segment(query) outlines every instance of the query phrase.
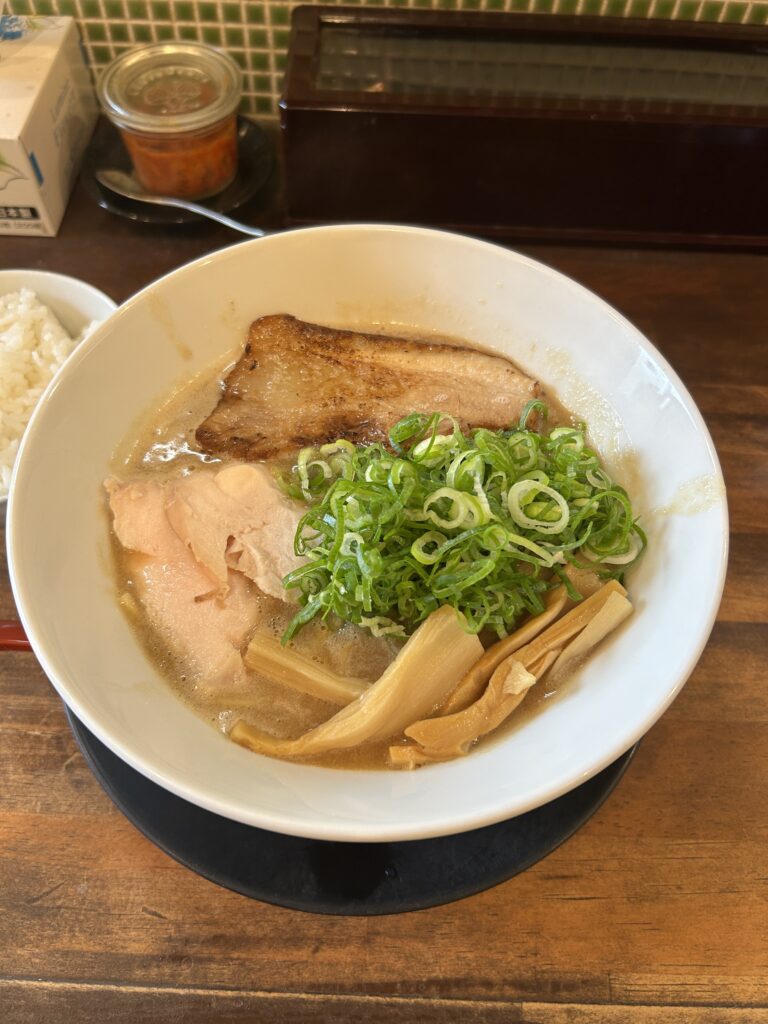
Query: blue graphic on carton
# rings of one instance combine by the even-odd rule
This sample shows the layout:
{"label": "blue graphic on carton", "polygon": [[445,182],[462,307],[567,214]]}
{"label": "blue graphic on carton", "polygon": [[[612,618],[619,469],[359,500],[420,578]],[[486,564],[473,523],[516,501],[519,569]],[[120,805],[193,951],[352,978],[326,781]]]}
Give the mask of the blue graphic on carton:
{"label": "blue graphic on carton", "polygon": [[26,19],[22,17],[14,15],[0,15],[0,40],[5,39],[9,40],[21,38],[25,33],[27,29]]}

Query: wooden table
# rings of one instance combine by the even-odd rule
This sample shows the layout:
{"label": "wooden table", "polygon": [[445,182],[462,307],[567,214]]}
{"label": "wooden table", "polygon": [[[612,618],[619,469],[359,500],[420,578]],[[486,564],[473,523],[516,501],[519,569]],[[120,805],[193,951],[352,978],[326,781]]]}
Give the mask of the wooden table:
{"label": "wooden table", "polygon": [[[527,872],[490,891],[443,908],[386,918],[326,918],[270,907],[218,888],[162,854],[115,809],[88,770],[69,731],[58,699],[31,655],[0,655],[0,1016],[2,1022],[170,1022],[320,1021],[525,1022],[529,1024],[768,1022],[768,746],[768,513],[768,255],[539,247],[525,250],[580,280],[625,313],[660,347],[692,391],[718,446],[731,498],[732,554],[724,601],[709,645],[682,695],[642,742],[626,777],[595,817],[566,844]],[[0,267],[27,265],[73,273],[121,301],[147,282],[193,257],[234,241],[232,235],[208,225],[177,230],[139,227],[98,210],[80,188],[57,240],[0,239]],[[0,566],[0,618],[14,615],[5,565]]]}

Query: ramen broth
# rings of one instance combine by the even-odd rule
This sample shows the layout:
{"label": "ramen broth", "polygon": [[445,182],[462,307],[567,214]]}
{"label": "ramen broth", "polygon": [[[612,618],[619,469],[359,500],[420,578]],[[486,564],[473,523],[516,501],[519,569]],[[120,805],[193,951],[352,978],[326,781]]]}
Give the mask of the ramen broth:
{"label": "ramen broth", "polygon": [[[189,676],[182,661],[173,655],[146,620],[140,604],[132,595],[133,586],[124,549],[113,536],[113,543],[120,603],[144,650],[177,694],[192,709],[226,735],[237,719],[282,739],[300,735],[327,720],[339,710],[337,706],[299,692],[248,669],[245,687],[210,690]],[[219,399],[222,378],[228,367],[219,366],[203,372],[173,394],[164,406],[142,417],[114,458],[110,469],[118,478],[176,478],[212,466],[221,468],[235,461],[202,453],[195,439],[195,429]],[[295,651],[336,673],[374,682],[395,658],[403,642],[384,637],[375,637],[367,630],[347,622],[335,630],[316,618],[305,625],[290,644]],[[388,769],[388,751],[392,741],[335,751],[301,761],[336,768]],[[249,584],[258,619],[254,630],[280,639],[297,608],[261,593],[254,584]],[[542,683],[531,692],[511,719],[483,742],[491,742],[536,714],[555,692]],[[575,422],[549,394],[541,393],[549,409],[549,426]],[[290,468],[294,459],[279,459],[266,463],[276,470]]]}

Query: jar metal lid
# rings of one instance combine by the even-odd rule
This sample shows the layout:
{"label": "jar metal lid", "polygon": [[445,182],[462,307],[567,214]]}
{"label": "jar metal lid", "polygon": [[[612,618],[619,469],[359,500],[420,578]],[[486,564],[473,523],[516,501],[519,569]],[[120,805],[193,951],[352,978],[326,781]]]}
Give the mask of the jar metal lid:
{"label": "jar metal lid", "polygon": [[111,121],[119,127],[141,132],[166,134],[200,130],[209,127],[233,113],[239,104],[242,78],[239,67],[228,55],[205,44],[188,42],[167,42],[147,45],[130,50],[115,59],[103,72],[98,89],[101,105]]}

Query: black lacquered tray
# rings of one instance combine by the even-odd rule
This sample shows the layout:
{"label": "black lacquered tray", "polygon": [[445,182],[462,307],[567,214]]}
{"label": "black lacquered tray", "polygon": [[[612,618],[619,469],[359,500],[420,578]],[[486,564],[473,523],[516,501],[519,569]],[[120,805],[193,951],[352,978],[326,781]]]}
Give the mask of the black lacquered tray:
{"label": "black lacquered tray", "polygon": [[567,839],[595,813],[622,777],[634,753],[634,747],[592,779],[549,804],[505,822],[453,836],[396,843],[340,843],[298,838],[262,830],[221,817],[175,796],[134,770],[109,750],[67,709],[68,719],[83,754],[107,794],[144,835],[178,861],[213,882],[260,901],[295,909],[323,914],[364,916],[391,914],[426,908],[458,900],[495,886],[531,866]]}

